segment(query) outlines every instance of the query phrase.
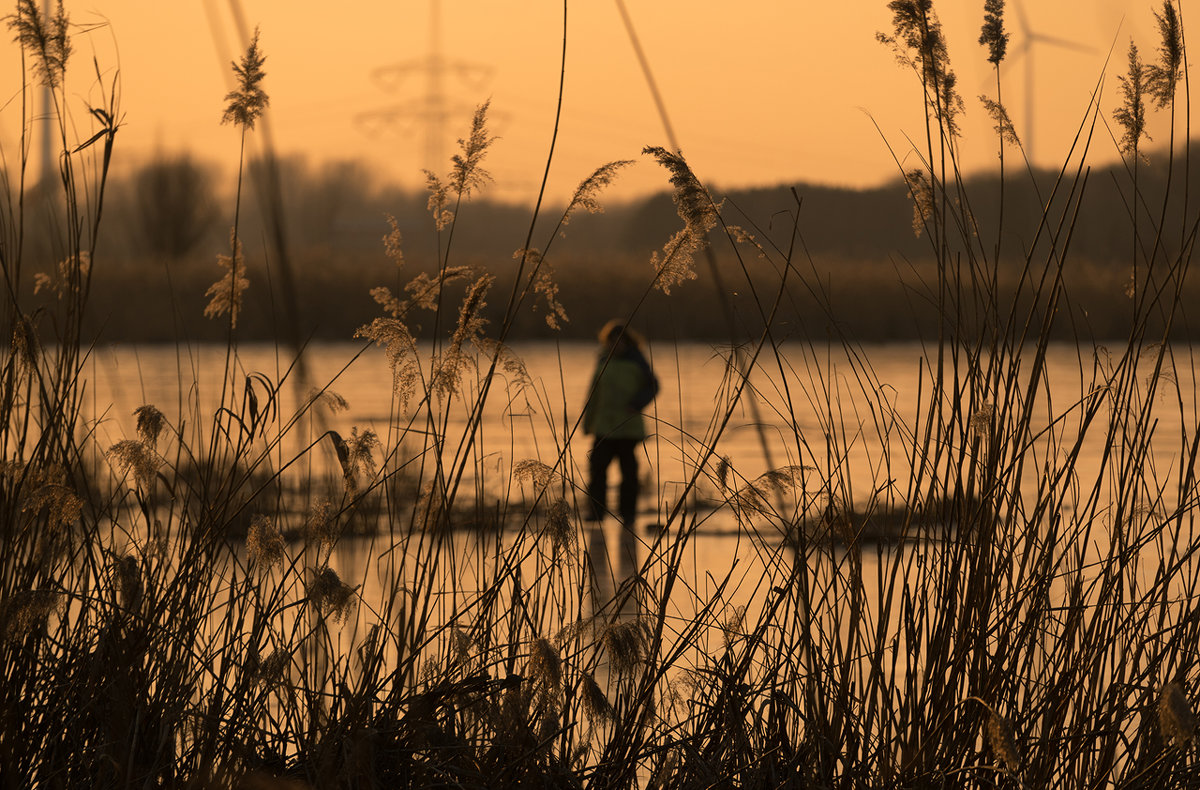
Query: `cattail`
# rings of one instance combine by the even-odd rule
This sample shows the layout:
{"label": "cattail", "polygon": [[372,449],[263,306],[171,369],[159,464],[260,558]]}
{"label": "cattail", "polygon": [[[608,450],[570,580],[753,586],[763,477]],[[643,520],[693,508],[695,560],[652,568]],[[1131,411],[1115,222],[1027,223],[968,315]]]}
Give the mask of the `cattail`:
{"label": "cattail", "polygon": [[154,405],[144,405],[136,409],[133,413],[137,420],[137,432],[142,441],[151,448],[155,448],[159,437],[167,422],[165,416]]}
{"label": "cattail", "polygon": [[222,118],[222,123],[232,123],[247,129],[253,129],[256,120],[269,105],[269,97],[260,85],[266,75],[262,68],[266,58],[259,50],[259,31],[256,27],[248,48],[240,63],[233,63],[232,67],[237,81],[237,87],[224,97],[228,103]]}
{"label": "cattail", "polygon": [[1014,775],[1020,771],[1020,759],[1012,726],[1008,720],[990,707],[985,727],[988,742],[998,761],[1010,775]]}
{"label": "cattail", "polygon": [[309,600],[324,616],[332,616],[336,621],[341,622],[346,620],[355,607],[355,597],[356,587],[351,587],[342,582],[334,570],[326,566],[318,570],[312,570],[312,579],[306,591]]}
{"label": "cattail", "polygon": [[1179,683],[1171,682],[1162,687],[1158,703],[1158,715],[1160,728],[1164,735],[1168,739],[1177,747],[1181,747],[1189,743],[1196,731],[1196,720],[1183,689]]}
{"label": "cattail", "polygon": [[3,610],[4,638],[11,641],[18,641],[31,631],[41,628],[51,614],[60,613],[65,609],[66,599],[63,594],[52,590],[41,589],[23,591],[13,596]]}
{"label": "cattail", "polygon": [[259,514],[253,517],[247,533],[246,542],[248,555],[253,562],[269,567],[279,564],[285,559],[285,544],[282,536],[266,515]]}
{"label": "cattail", "polygon": [[34,57],[37,71],[43,84],[53,89],[62,84],[65,74],[66,64],[72,50],[70,39],[67,33],[69,21],[60,2],[57,14],[43,17],[40,12],[36,0],[18,0],[16,13],[8,17],[8,26],[15,34],[15,39],[23,50],[31,52]]}
{"label": "cattail", "polygon": [[139,440],[123,440],[111,446],[105,456],[118,467],[124,475],[133,474],[136,484],[144,488],[148,487],[155,477],[160,461],[159,457],[147,444]]}

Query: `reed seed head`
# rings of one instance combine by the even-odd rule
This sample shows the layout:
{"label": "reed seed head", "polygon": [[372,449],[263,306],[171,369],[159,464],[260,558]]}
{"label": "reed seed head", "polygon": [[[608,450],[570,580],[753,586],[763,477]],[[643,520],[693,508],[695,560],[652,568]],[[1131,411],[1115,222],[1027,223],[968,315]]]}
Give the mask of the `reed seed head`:
{"label": "reed seed head", "polygon": [[246,543],[248,555],[252,561],[265,567],[269,567],[282,563],[285,557],[285,545],[282,535],[267,516],[259,514],[252,518],[247,534]]}
{"label": "reed seed head", "polygon": [[908,188],[909,196],[914,202],[912,228],[915,236],[919,238],[934,216],[934,195],[932,185],[928,175],[924,170],[916,169],[906,173],[905,178]]}
{"label": "reed seed head", "polygon": [[592,214],[603,213],[603,209],[598,200],[599,193],[613,182],[621,170],[630,165],[634,164],[634,160],[616,160],[601,166],[579,184],[573,195],[563,216],[560,226],[566,226],[574,213],[578,210],[582,210]]}
{"label": "reed seed head", "polygon": [[660,253],[652,254],[651,263],[656,272],[655,287],[668,295],[671,288],[697,276],[694,270],[694,256],[706,246],[708,232],[720,222],[719,207],[691,170],[682,156],[660,147],[645,147],[643,153],[653,156],[670,174],[670,182],[673,186],[673,198],[679,215],[685,226],[670,239]]}
{"label": "reed seed head", "polygon": [[630,619],[607,623],[601,633],[601,643],[616,671],[621,674],[631,671],[645,661],[649,645],[649,633],[640,619],[631,617]]}
{"label": "reed seed head", "polygon": [[984,95],[980,95],[979,99],[994,123],[994,129],[1002,143],[1020,147],[1020,141],[1014,125],[1003,104],[992,100]]}
{"label": "reed seed head", "polygon": [[71,41],[68,35],[69,19],[64,10],[63,4],[59,2],[57,14],[45,15],[41,14],[36,0],[18,0],[16,13],[7,17],[8,26],[14,33],[14,40],[23,50],[32,53],[39,78],[44,85],[52,89],[59,87],[64,81],[67,61],[72,51]]}
{"label": "reed seed head", "polygon": [[41,589],[23,591],[14,595],[3,609],[4,639],[14,642],[21,640],[30,632],[41,628],[51,614],[60,613],[65,610],[66,598],[62,593],[52,590]]}
{"label": "reed seed head", "polygon": [[327,548],[332,547],[336,542],[340,534],[337,524],[337,510],[329,499],[323,499],[314,504],[306,519],[304,532],[307,539]]}
{"label": "reed seed head", "polygon": [[1142,138],[1151,139],[1146,130],[1146,110],[1145,99],[1148,87],[1147,70],[1140,59],[1137,47],[1131,40],[1127,56],[1128,66],[1127,74],[1120,76],[1119,80],[1123,102],[1114,112],[1113,117],[1124,131],[1118,147],[1123,153],[1136,155]]}
{"label": "reed seed head", "polygon": [[1166,108],[1173,102],[1179,78],[1182,72],[1183,58],[1182,31],[1177,12],[1172,0],[1164,0],[1161,13],[1154,11],[1156,22],[1160,34],[1159,63],[1147,66],[1147,89],[1154,99],[1159,108]]}
{"label": "reed seed head", "polygon": [[570,518],[570,507],[565,499],[557,498],[548,506],[546,514],[546,531],[551,538],[553,549],[556,555],[560,557],[571,557],[575,539],[575,532],[571,529]]}
{"label": "reed seed head", "polygon": [[14,362],[18,370],[32,376],[37,371],[41,356],[41,348],[37,330],[31,317],[19,312],[15,317],[13,323],[13,332],[10,346]]}
{"label": "reed seed head", "polygon": [[85,278],[90,270],[90,252],[84,251],[76,255],[72,255],[58,263],[56,275],[52,275],[40,272],[34,275],[34,294],[39,293],[44,290],[53,292],[58,299],[62,299],[67,296],[78,293],[81,281]]}
{"label": "reed seed head", "polygon": [[355,333],[355,337],[365,338],[384,348],[393,376],[393,391],[406,407],[414,392],[420,377],[419,358],[415,339],[405,324],[396,318],[379,317],[373,320],[371,324],[359,328]]}
{"label": "reed seed head", "polygon": [[1012,725],[1005,717],[989,707],[988,717],[986,722],[985,729],[988,742],[999,764],[1011,775],[1016,775],[1020,769],[1020,758]]}
{"label": "reed seed head", "polygon": [[311,580],[306,591],[309,600],[323,616],[331,616],[338,622],[344,622],[355,608],[355,593],[357,588],[344,584],[335,571],[327,566],[311,570]]}
{"label": "reed seed head", "polygon": [[491,101],[481,104],[475,111],[469,136],[465,139],[459,139],[460,152],[452,157],[451,187],[459,196],[469,196],[472,191],[481,187],[491,180],[491,176],[481,165],[486,152],[496,138],[488,134],[487,123],[487,113]]}
{"label": "reed seed head", "polygon": [[541,682],[546,689],[553,691],[559,689],[562,683],[562,659],[548,640],[544,638],[538,638],[533,643],[529,660],[530,676],[536,680]]}
{"label": "reed seed head", "polygon": [[309,391],[309,402],[315,406],[321,406],[327,409],[331,413],[335,414],[349,409],[349,403],[343,396],[327,388],[318,390],[314,388]]}
{"label": "reed seed head", "polygon": [[1158,715],[1160,728],[1165,738],[1171,741],[1174,746],[1182,747],[1188,744],[1195,734],[1197,723],[1196,718],[1191,709],[1182,686],[1175,681],[1162,686],[1158,702]]}
{"label": "reed seed head", "polygon": [[582,702],[584,711],[593,724],[614,720],[614,710],[610,702],[591,674],[585,671],[581,675]]}
{"label": "reed seed head", "polygon": [[233,62],[232,66],[237,83],[237,88],[226,95],[227,106],[222,118],[222,123],[232,123],[247,129],[253,129],[255,122],[269,105],[269,98],[261,84],[266,75],[262,69],[266,57],[259,51],[259,31],[256,27],[246,52],[239,63]]}
{"label": "reed seed head", "polygon": [[136,418],[137,432],[142,442],[152,449],[156,447],[157,441],[167,423],[165,416],[154,405],[144,405],[133,411]]}
{"label": "reed seed head", "polygon": [[161,461],[153,449],[141,440],[123,440],[111,446],[105,455],[126,477],[130,474],[134,475],[135,484],[143,488],[148,488],[154,479]]}
{"label": "reed seed head", "polygon": [[231,232],[231,255],[218,255],[218,265],[225,269],[225,273],[207,289],[206,294],[210,300],[204,311],[204,316],[209,319],[229,314],[231,328],[236,328],[245,293],[249,286],[240,240]]}
{"label": "reed seed head", "polygon": [[134,555],[126,554],[115,557],[111,566],[111,572],[122,602],[127,609],[134,609],[140,602],[144,591],[142,571],[138,560]]}
{"label": "reed seed head", "polygon": [[535,491],[539,493],[558,479],[558,475],[554,468],[536,459],[525,459],[520,461],[514,466],[513,475],[514,479],[520,482],[527,480],[531,481]]}
{"label": "reed seed head", "polygon": [[980,44],[988,47],[989,54],[988,61],[997,65],[1004,59],[1006,52],[1009,36],[1004,30],[1003,18],[1004,6],[1004,0],[985,0],[984,12],[985,16],[979,40]]}

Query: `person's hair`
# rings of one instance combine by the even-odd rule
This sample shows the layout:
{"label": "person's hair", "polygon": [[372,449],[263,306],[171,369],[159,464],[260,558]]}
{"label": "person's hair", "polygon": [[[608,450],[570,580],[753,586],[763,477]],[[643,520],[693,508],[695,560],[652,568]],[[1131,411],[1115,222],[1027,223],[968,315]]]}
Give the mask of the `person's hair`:
{"label": "person's hair", "polygon": [[607,344],[614,343],[619,339],[631,346],[641,349],[644,344],[643,338],[634,330],[628,327],[622,319],[611,319],[599,330],[598,337],[601,343]]}

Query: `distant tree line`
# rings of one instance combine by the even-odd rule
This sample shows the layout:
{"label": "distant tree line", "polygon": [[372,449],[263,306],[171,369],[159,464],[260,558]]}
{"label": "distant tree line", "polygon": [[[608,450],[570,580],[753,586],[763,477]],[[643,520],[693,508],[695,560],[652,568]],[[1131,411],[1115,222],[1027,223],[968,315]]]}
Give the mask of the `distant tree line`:
{"label": "distant tree line", "polygon": [[[277,192],[262,187],[270,174],[260,161],[254,164],[250,192],[243,197],[241,232],[251,283],[239,333],[245,340],[346,340],[380,312],[368,292],[379,284],[396,288],[417,272],[436,269],[438,241],[426,204],[428,195],[381,184],[361,163],[334,162],[317,165],[291,158],[276,163]],[[938,332],[939,319],[926,284],[934,281],[928,240],[914,232],[913,201],[900,179],[873,189],[846,189],[806,183],[716,193],[727,219],[766,243],[787,250],[797,221],[792,273],[775,329],[780,338],[837,335],[863,340],[910,340]],[[91,324],[101,342],[221,341],[226,328],[202,317],[206,288],[218,277],[217,256],[228,252],[232,202],[214,167],[183,155],[158,158],[130,172],[111,186],[93,285]],[[532,302],[517,322],[518,339],[590,337],[605,319],[637,310],[635,321],[654,337],[740,342],[763,329],[728,240],[714,236],[711,258],[698,259],[697,279],[674,289],[670,297],[648,290],[653,274],[649,260],[681,224],[666,184],[662,193],[632,202],[606,204],[604,213],[576,215],[548,257],[569,321],[557,332],[546,325],[544,308]],[[1139,187],[1148,198],[1138,209],[1143,237],[1134,238],[1128,174],[1120,165],[1091,173],[1085,195],[1066,195],[1054,189],[1055,172],[1010,174],[1002,190],[996,174],[969,178],[962,196],[979,222],[961,233],[980,233],[989,251],[998,243],[1002,262],[999,293],[1031,260],[1038,271],[1052,253],[1049,231],[1071,226],[1069,242],[1053,253],[1064,257],[1072,320],[1056,323],[1065,339],[1122,337],[1129,309],[1124,289],[1134,244],[1153,244],[1152,207],[1166,189],[1164,153],[1139,173]],[[460,211],[451,254],[456,264],[484,267],[498,276],[492,309],[499,309],[528,228],[529,209],[488,200],[485,192]],[[406,272],[398,272],[382,246],[392,216],[402,235]],[[775,292],[781,272],[749,256],[748,264],[759,294]],[[1178,230],[1156,240],[1169,260],[1191,241]],[[30,238],[33,257],[52,269],[57,252]],[[539,218],[539,239],[549,233],[563,208],[550,207]],[[1200,195],[1200,183],[1172,185],[1173,201]],[[1050,205],[1050,226],[1040,227],[1041,205]],[[995,232],[1003,208],[1003,233]]]}

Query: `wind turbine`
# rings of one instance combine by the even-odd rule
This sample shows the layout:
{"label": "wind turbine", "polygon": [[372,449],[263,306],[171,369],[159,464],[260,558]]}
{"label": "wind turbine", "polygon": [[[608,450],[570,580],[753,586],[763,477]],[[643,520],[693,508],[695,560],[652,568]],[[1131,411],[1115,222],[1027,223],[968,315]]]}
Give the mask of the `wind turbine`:
{"label": "wind turbine", "polygon": [[1082,53],[1093,53],[1095,49],[1063,38],[1034,31],[1029,24],[1021,2],[1014,0],[1018,25],[1021,35],[1019,46],[1014,50],[1012,61],[1024,57],[1025,97],[1024,119],[1025,131],[1023,136],[1025,153],[1031,167],[1036,165],[1034,141],[1036,136],[1034,113],[1036,104],[1034,79],[1036,71],[1034,53],[1036,44],[1047,44]]}

